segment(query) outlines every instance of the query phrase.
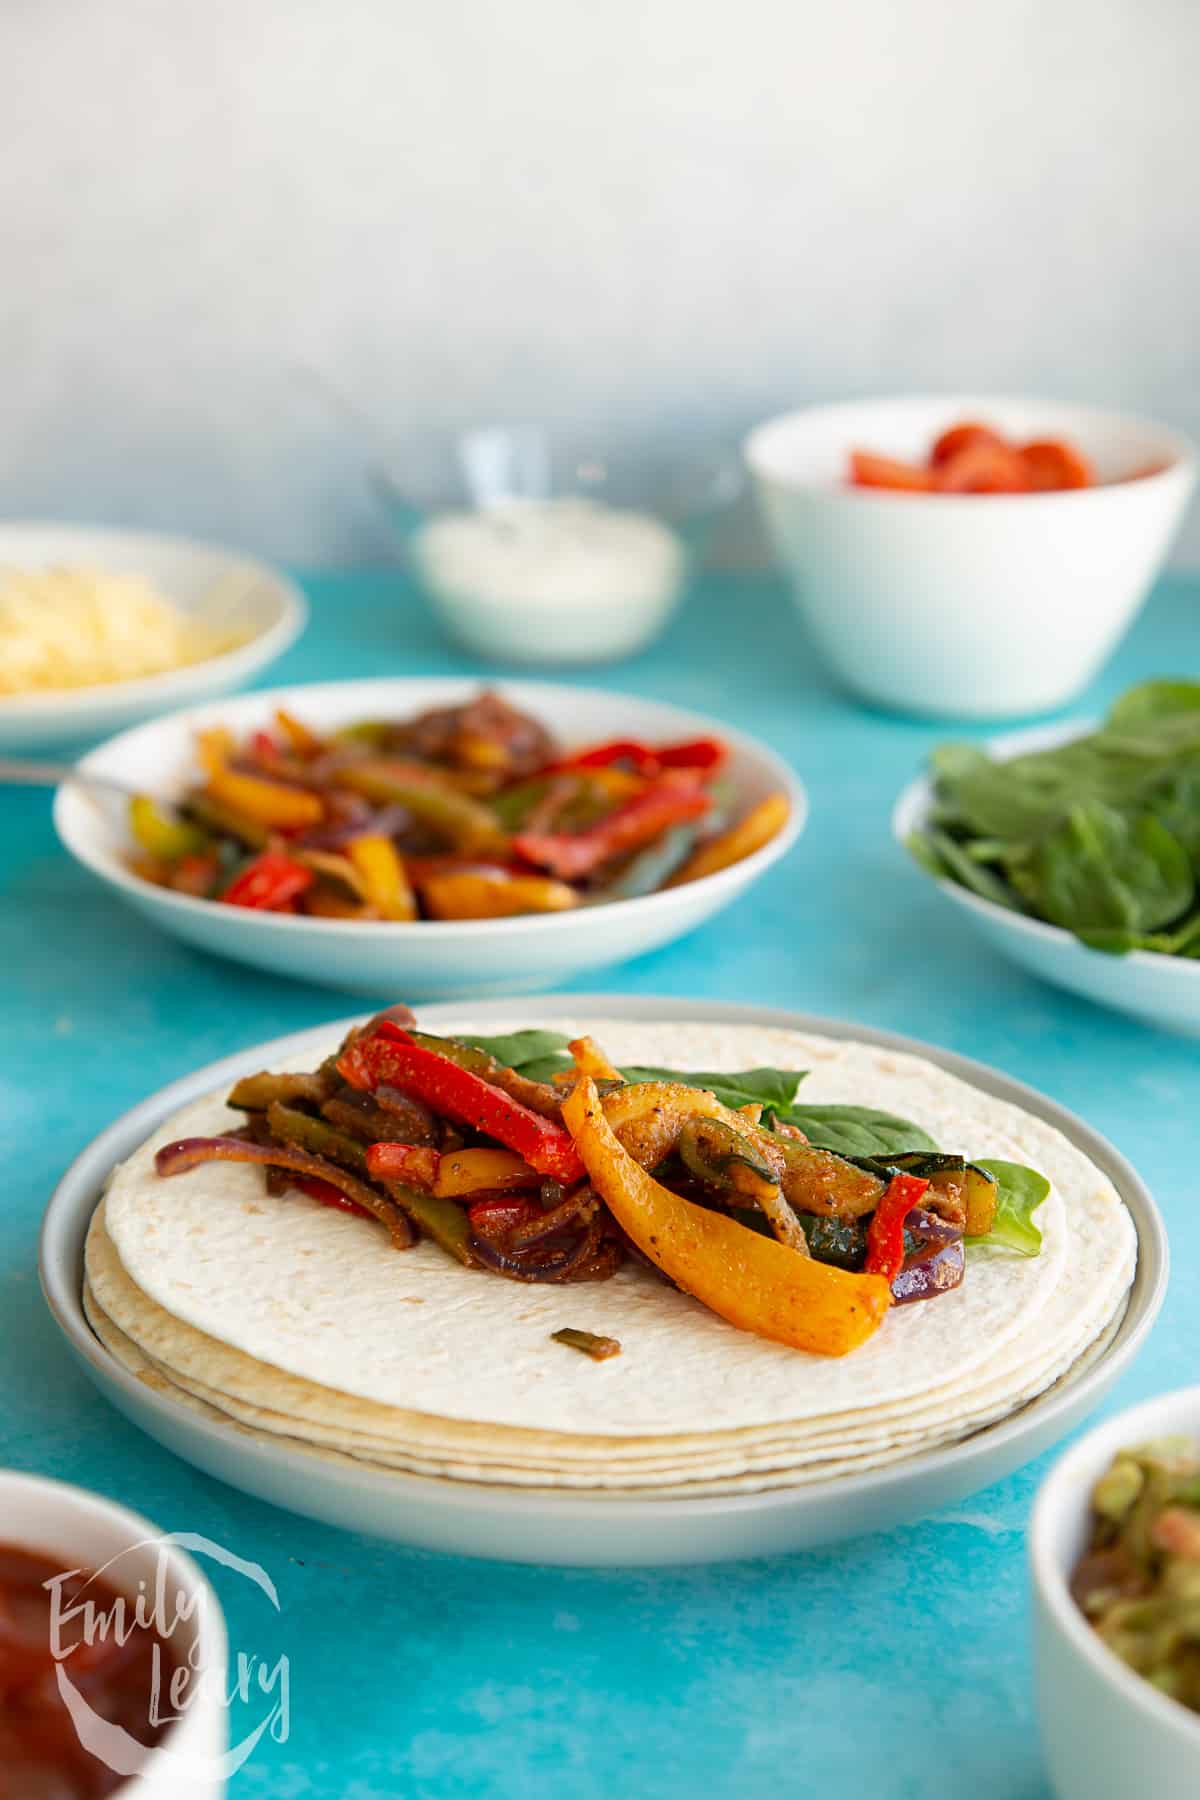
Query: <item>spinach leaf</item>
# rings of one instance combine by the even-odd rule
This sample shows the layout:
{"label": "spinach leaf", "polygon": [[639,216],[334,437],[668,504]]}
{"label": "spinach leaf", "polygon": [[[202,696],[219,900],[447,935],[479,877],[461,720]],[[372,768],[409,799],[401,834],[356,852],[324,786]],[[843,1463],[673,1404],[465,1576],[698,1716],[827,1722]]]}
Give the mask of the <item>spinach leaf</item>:
{"label": "spinach leaf", "polygon": [[[1022,910],[1013,889],[983,861],[978,859],[944,832],[931,830],[920,843],[921,854],[916,859],[939,875],[947,875],[983,898],[1009,909]],[[908,846],[913,849],[911,838]]]}
{"label": "spinach leaf", "polygon": [[1140,725],[1148,721],[1190,713],[1200,712],[1200,682],[1166,679],[1152,679],[1141,683],[1126,691],[1111,707],[1108,716],[1108,724],[1118,726]]}
{"label": "spinach leaf", "polygon": [[546,1079],[534,1071],[542,1066],[550,1067],[551,1073],[571,1066],[571,1058],[567,1052],[568,1038],[560,1033],[539,1029],[524,1029],[508,1034],[490,1037],[458,1034],[460,1041],[485,1051],[502,1064],[517,1071],[531,1079]]}
{"label": "spinach leaf", "polygon": [[784,1111],[789,1107],[806,1071],[784,1071],[766,1067],[736,1072],[681,1071],[649,1066],[627,1066],[621,1071],[629,1082],[660,1081],[674,1082],[711,1091],[722,1104],[734,1109],[757,1102],[770,1109]]}
{"label": "spinach leaf", "polygon": [[1028,869],[1038,912],[1052,923],[1077,931],[1095,928],[1117,928],[1137,932],[1150,932],[1177,919],[1190,906],[1196,889],[1189,856],[1174,835],[1152,813],[1130,818],[1097,800],[1074,806],[1061,826],[1038,845]]}
{"label": "spinach leaf", "polygon": [[1001,1245],[1025,1256],[1038,1256],[1042,1245],[1042,1231],[1033,1221],[1033,1214],[1050,1193],[1050,1182],[1038,1172],[1025,1166],[997,1159],[979,1160],[978,1165],[995,1178],[998,1188],[997,1214],[992,1232],[982,1237],[966,1238],[967,1245]]}
{"label": "spinach leaf", "polygon": [[848,1105],[807,1106],[800,1104],[776,1112],[775,1117],[802,1130],[814,1145],[840,1154],[859,1157],[891,1155],[913,1150],[936,1152],[938,1146],[922,1128],[898,1116],[871,1108]]}

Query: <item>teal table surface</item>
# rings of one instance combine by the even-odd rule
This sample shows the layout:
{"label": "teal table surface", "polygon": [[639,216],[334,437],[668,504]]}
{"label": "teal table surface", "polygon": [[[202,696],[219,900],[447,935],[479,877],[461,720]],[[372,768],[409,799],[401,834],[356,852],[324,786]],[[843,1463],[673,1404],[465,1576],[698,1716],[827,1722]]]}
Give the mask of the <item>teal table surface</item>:
{"label": "teal table surface", "polygon": [[[713,1567],[631,1573],[551,1570],[445,1559],[339,1533],[247,1498],[178,1462],[113,1412],[75,1368],[41,1300],[35,1268],[37,1225],[65,1163],[119,1112],[193,1067],[257,1041],[358,1011],[360,1001],[202,957],[153,932],[76,868],[56,846],[45,793],[4,793],[0,949],[5,993],[0,1118],[9,1171],[0,1212],[0,1462],[85,1484],[131,1504],[166,1528],[198,1532],[266,1568],[279,1589],[278,1614],[251,1585],[217,1569],[235,1649],[290,1663],[287,1741],[263,1740],[229,1786],[235,1800],[557,1794],[608,1800],[800,1794],[852,1800],[1039,1800],[1046,1795],[1034,1721],[1023,1533],[1044,1460],[939,1517],[817,1553]],[[795,763],[811,790],[812,819],[798,847],[745,899],[687,940],[579,986],[771,1003],[902,1031],[992,1063],[1078,1111],[1109,1136],[1146,1177],[1168,1219],[1174,1262],[1171,1292],[1151,1342],[1112,1398],[1113,1406],[1196,1379],[1200,1048],[1039,984],[991,954],[890,841],[893,795],[947,730],[861,709],[828,686],[779,587],[767,576],[708,578],[663,642],[642,657],[585,679],[702,709],[756,733]],[[312,627],[271,676],[273,683],[387,674],[484,673],[446,645],[394,572],[312,576]],[[1165,581],[1114,662],[1075,710],[1084,717],[1137,677],[1200,669],[1200,579]],[[235,1737],[262,1713],[234,1704]]]}

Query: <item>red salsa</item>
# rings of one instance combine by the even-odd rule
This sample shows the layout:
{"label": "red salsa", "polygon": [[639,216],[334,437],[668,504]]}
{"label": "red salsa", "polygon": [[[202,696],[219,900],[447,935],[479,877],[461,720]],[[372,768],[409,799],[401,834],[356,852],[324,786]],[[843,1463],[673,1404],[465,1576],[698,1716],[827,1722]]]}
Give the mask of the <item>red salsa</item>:
{"label": "red salsa", "polygon": [[[114,1792],[127,1778],[111,1771],[82,1747],[57,1685],[56,1664],[60,1664],[93,1713],[124,1730],[150,1750],[162,1739],[171,1719],[151,1723],[151,1697],[156,1686],[165,1703],[179,1656],[151,1629],[136,1622],[130,1602],[119,1605],[118,1591],[100,1577],[81,1571],[64,1580],[62,1562],[15,1547],[0,1545],[0,1800],[97,1800]],[[97,1624],[88,1643],[89,1616]]]}

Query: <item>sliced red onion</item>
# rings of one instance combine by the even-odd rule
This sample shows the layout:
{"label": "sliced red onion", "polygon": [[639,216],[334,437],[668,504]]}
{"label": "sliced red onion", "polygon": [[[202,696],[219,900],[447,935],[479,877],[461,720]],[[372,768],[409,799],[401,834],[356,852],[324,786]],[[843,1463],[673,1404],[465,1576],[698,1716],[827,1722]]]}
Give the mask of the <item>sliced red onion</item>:
{"label": "sliced red onion", "polygon": [[510,1254],[496,1242],[474,1230],[470,1240],[471,1253],[484,1265],[510,1278],[532,1283],[566,1281],[592,1261],[601,1247],[604,1225],[602,1216],[598,1215],[575,1245],[554,1256],[541,1255],[538,1260],[520,1258]]}
{"label": "sliced red onion", "polygon": [[336,823],[311,829],[305,833],[301,842],[304,848],[334,852],[342,849],[350,842],[368,832],[373,836],[380,835],[394,839],[410,829],[413,822],[411,812],[398,804],[377,809],[355,796],[355,805]]}
{"label": "sliced red onion", "polygon": [[233,1136],[189,1137],[163,1146],[155,1156],[156,1173],[164,1177],[178,1175],[206,1162],[221,1161],[252,1163],[280,1168],[324,1180],[387,1227],[395,1248],[409,1249],[415,1241],[410,1223],[393,1202],[336,1164],[294,1147],[255,1143]]}
{"label": "sliced red onion", "polygon": [[908,1265],[896,1276],[891,1285],[894,1304],[900,1305],[935,1297],[956,1288],[962,1282],[965,1266],[965,1251],[960,1241],[945,1245],[933,1258]]}
{"label": "sliced red onion", "polygon": [[585,1183],[526,1225],[516,1225],[508,1235],[507,1244],[511,1251],[518,1252],[539,1244],[582,1218],[588,1223],[599,1202],[594,1192]]}
{"label": "sliced red onion", "polygon": [[922,1208],[915,1208],[906,1215],[905,1229],[928,1242],[948,1245],[959,1241],[965,1235],[963,1227]]}

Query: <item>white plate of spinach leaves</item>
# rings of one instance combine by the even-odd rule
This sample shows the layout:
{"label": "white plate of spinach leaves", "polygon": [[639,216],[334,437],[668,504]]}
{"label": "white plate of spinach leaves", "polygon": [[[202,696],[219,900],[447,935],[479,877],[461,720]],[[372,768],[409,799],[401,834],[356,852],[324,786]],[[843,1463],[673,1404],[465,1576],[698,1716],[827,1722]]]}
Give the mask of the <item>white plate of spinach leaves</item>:
{"label": "white plate of spinach leaves", "polygon": [[892,815],[895,835],[946,895],[967,908],[990,941],[1043,978],[1159,1024],[1200,1034],[1200,681],[1160,680],[1144,682],[1121,695],[1102,722],[1042,727],[980,744],[948,743],[934,751],[928,772],[904,790]]}

